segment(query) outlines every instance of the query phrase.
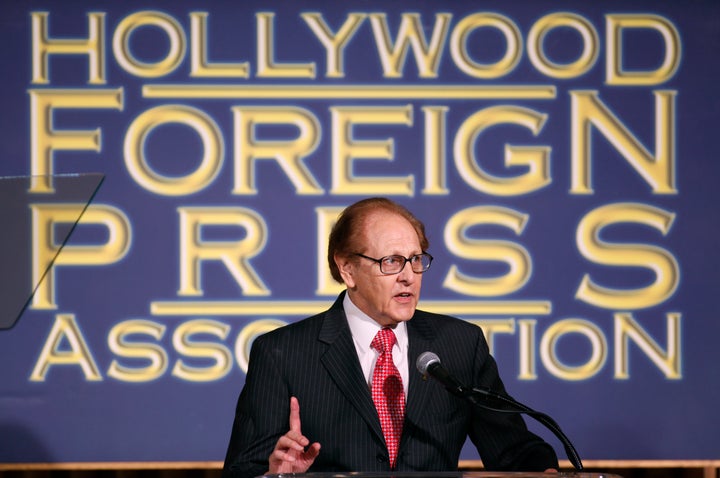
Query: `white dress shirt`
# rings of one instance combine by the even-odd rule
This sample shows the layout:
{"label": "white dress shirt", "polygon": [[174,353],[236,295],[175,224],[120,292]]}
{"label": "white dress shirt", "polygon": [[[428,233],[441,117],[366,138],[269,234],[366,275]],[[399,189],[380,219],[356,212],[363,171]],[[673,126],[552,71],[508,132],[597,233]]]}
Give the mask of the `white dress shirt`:
{"label": "white dress shirt", "polygon": [[[370,347],[371,342],[382,327],[375,321],[353,304],[347,293],[344,298],[343,305],[353,339],[355,347],[366,381],[370,387],[373,372],[379,353]],[[397,340],[393,348],[393,360],[401,376],[404,392],[407,397],[409,378],[408,353],[408,336],[405,322],[401,322],[393,330]]]}

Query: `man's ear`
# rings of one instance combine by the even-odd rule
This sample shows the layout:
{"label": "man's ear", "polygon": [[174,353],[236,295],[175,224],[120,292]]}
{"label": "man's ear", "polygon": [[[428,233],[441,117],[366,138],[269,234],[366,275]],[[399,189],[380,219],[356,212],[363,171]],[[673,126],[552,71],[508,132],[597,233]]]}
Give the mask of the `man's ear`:
{"label": "man's ear", "polygon": [[335,254],[333,257],[345,285],[349,288],[353,288],[355,284],[353,275],[355,263],[348,257]]}

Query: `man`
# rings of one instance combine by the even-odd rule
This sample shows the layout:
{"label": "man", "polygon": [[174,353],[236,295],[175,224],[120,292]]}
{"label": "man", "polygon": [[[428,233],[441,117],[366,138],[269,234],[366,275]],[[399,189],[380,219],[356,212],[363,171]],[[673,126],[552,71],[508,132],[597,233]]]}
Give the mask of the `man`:
{"label": "man", "polygon": [[519,415],[485,411],[449,393],[442,385],[413,371],[416,358],[424,351],[435,352],[462,383],[505,391],[480,328],[459,319],[416,310],[423,276],[431,262],[423,224],[402,206],[383,198],[371,198],[354,203],[341,214],[329,237],[328,258],[331,274],[347,287],[328,311],[259,336],[253,344],[246,381],[238,401],[234,425],[223,472],[223,477],[250,477],[268,473],[291,473],[341,471],[387,472],[392,471],[456,471],[461,449],[468,435],[477,448],[486,470],[540,471],[558,468],[556,455],[549,445],[528,430]]}

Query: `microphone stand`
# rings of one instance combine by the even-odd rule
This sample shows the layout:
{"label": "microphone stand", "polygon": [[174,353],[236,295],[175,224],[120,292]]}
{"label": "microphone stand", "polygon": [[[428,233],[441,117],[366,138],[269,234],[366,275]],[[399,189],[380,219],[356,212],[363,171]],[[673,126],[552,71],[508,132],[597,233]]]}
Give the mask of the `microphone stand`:
{"label": "microphone stand", "polygon": [[[475,405],[490,411],[509,413],[524,413],[534,418],[539,422],[544,425],[560,440],[563,445],[569,460],[578,472],[584,469],[580,457],[572,444],[568,438],[562,431],[557,423],[549,416],[541,412],[536,411],[517,401],[508,396],[486,388],[473,388],[469,390],[463,386],[464,390],[449,390],[465,398]],[[488,399],[498,401],[510,406],[510,408],[496,407],[486,403]]]}

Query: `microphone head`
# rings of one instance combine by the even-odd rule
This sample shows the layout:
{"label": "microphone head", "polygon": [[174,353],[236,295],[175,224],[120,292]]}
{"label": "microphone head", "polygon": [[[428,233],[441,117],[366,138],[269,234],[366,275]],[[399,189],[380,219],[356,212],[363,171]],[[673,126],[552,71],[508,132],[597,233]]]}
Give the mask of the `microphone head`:
{"label": "microphone head", "polygon": [[426,375],[428,367],[433,363],[440,364],[440,360],[438,356],[434,353],[429,351],[425,351],[419,355],[416,361],[416,365],[417,369],[421,374]]}

